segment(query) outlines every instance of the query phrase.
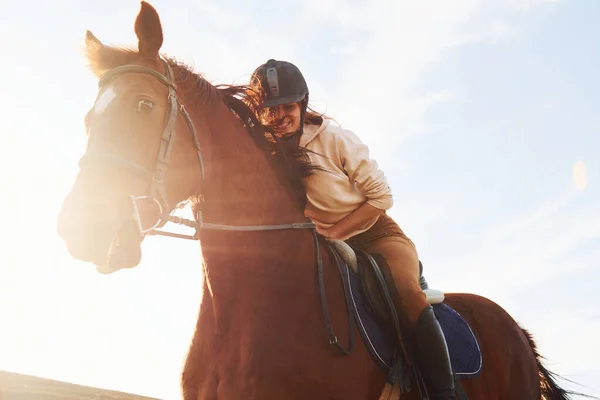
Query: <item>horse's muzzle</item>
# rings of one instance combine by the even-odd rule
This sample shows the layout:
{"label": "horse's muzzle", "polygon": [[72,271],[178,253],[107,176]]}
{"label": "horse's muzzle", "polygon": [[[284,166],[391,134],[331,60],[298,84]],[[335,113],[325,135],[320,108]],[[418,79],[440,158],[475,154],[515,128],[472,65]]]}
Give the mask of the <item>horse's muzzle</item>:
{"label": "horse's muzzle", "polygon": [[121,269],[132,268],[138,265],[141,260],[141,243],[144,238],[136,206],[128,197],[127,201],[120,202],[116,215],[106,215],[100,211],[92,212],[84,207],[69,207],[70,203],[67,198],[58,217],[58,233],[65,243],[68,251],[74,258],[95,264],[99,273],[111,273]]}

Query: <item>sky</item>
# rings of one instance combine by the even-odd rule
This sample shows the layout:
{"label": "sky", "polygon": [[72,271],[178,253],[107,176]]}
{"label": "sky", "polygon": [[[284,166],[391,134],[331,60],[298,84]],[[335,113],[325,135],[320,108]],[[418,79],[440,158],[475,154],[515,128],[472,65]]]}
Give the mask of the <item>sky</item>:
{"label": "sky", "polygon": [[[444,291],[478,293],[498,303],[533,334],[549,368],[583,386],[560,381],[565,387],[600,396],[600,306],[600,113],[600,51],[600,2],[593,0],[423,0],[306,0],[302,1],[155,0],[166,38],[161,51],[191,65],[213,83],[246,83],[253,69],[270,58],[292,61],[303,71],[311,92],[311,103],[366,141],[393,189],[395,204],[390,213],[416,244],[431,287]],[[83,117],[96,96],[96,80],[86,68],[83,53],[85,30],[90,29],[103,43],[135,45],[133,24],[140,2],[129,0],[43,2],[39,0],[6,4],[0,17],[1,57],[0,92],[2,197],[3,223],[0,235],[0,369],[166,399],[179,397],[179,375],[197,315],[201,285],[200,250],[196,242],[153,236],[144,241],[142,262],[137,268],[107,276],[99,275],[93,266],[71,258],[56,234],[56,216],[77,172],[77,162],[85,147]]]}

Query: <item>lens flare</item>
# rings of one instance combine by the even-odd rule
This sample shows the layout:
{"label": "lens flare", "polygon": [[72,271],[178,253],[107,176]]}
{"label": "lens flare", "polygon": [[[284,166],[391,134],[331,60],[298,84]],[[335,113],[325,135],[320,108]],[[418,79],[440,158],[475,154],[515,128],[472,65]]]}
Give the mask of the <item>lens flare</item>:
{"label": "lens flare", "polygon": [[573,166],[572,173],[574,183],[576,187],[580,190],[584,190],[587,185],[587,170],[583,162],[579,161]]}

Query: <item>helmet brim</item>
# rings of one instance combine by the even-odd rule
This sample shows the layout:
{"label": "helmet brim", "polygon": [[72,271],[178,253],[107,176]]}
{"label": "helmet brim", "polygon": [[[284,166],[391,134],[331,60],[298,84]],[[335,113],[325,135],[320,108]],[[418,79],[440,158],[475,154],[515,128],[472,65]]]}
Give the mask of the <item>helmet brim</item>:
{"label": "helmet brim", "polygon": [[306,95],[304,94],[303,94],[301,95],[290,96],[273,99],[268,100],[264,102],[261,108],[264,108],[278,106],[284,104],[293,103],[298,102],[304,99]]}

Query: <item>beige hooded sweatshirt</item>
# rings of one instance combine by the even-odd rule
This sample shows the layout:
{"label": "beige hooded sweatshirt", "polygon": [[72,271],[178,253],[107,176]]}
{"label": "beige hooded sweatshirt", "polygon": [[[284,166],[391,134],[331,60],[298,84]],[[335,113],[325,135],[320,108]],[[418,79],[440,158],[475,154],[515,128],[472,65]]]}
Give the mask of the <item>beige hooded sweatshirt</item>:
{"label": "beige hooded sweatshirt", "polygon": [[[307,194],[307,203],[304,214],[320,227],[327,229],[353,212],[366,202],[375,207],[384,211],[390,209],[393,204],[392,193],[383,172],[378,169],[378,165],[375,160],[370,159],[368,147],[352,132],[331,123],[330,119],[325,119],[321,125],[305,125],[303,134],[300,138],[299,145],[317,154],[309,153],[312,162],[327,171],[317,170],[313,175],[305,179],[305,183]],[[367,230],[374,225],[377,219],[374,219],[366,228],[352,233],[350,237],[354,236]]]}

